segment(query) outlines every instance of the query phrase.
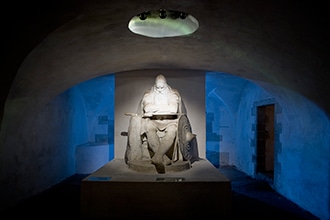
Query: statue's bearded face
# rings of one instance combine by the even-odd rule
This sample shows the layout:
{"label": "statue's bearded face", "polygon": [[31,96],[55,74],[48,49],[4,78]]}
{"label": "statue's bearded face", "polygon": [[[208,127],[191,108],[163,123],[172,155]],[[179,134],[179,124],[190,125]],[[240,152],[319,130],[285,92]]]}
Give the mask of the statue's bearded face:
{"label": "statue's bearded face", "polygon": [[165,82],[161,80],[159,81],[157,81],[155,87],[157,93],[164,93],[167,87],[166,82]]}

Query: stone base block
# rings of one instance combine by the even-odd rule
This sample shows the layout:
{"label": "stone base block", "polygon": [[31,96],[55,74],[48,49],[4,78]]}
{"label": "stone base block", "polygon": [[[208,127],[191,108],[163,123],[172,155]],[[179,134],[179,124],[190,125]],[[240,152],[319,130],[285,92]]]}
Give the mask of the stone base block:
{"label": "stone base block", "polygon": [[223,175],[206,159],[202,159],[193,163],[191,168],[183,171],[160,174],[141,173],[128,168],[123,159],[115,159],[82,180],[81,191],[81,217],[88,219],[110,218],[119,219],[148,217],[154,219],[183,219],[201,217],[210,217],[215,218],[220,217],[227,218],[231,216],[231,182]]}
{"label": "stone base block", "polygon": [[[129,165],[128,163],[129,168],[135,170],[135,171],[151,173],[157,173],[157,171],[154,164],[152,164],[151,160],[132,160],[134,161],[129,161]],[[191,166],[189,161],[178,161],[170,165],[166,165],[165,167],[165,171],[166,173],[173,172],[177,172],[185,170],[190,169]]]}

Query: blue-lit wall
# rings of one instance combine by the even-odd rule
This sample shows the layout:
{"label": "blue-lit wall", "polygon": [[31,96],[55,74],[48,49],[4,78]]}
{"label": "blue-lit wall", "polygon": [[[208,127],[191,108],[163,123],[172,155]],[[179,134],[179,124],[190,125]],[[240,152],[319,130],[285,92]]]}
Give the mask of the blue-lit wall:
{"label": "blue-lit wall", "polygon": [[[217,167],[221,165],[233,165],[237,162],[236,157],[239,153],[236,148],[237,144],[237,120],[239,107],[242,102],[243,92],[247,85],[254,85],[245,79],[224,73],[208,72],[206,75],[206,132],[206,154],[208,160]],[[239,129],[245,129],[247,134],[251,128],[246,128],[240,125]],[[248,127],[248,121],[250,117],[247,117],[244,121]],[[246,101],[251,102],[251,99]],[[264,92],[266,96],[268,95]]]}
{"label": "blue-lit wall", "polygon": [[[85,123],[76,123],[73,128],[77,133],[77,135],[83,136],[82,141],[77,143],[76,148],[77,172],[84,173],[91,173],[106,163],[114,158],[114,99],[114,82],[115,78],[113,74],[108,75],[92,79],[75,86],[71,90],[76,91],[75,96],[80,101],[76,101],[74,108],[78,111],[83,111],[84,113],[80,114],[81,118],[75,120]],[[87,131],[81,132],[82,126]],[[91,152],[95,152],[92,155]]]}
{"label": "blue-lit wall", "polygon": [[207,158],[216,166],[230,164],[236,167],[252,177],[256,177],[256,111],[258,106],[274,104],[275,108],[274,141],[274,173],[273,186],[275,190],[304,209],[321,216],[327,216],[328,210],[323,207],[330,207],[330,122],[324,111],[304,97],[290,90],[263,82],[243,79],[229,74],[209,72],[206,76],[206,103],[207,123],[206,152]]}

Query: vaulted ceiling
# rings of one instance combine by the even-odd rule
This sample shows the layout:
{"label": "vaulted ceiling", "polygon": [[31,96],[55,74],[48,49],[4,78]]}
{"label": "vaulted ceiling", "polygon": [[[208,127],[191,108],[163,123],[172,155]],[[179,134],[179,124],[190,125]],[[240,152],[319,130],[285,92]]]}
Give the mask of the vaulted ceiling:
{"label": "vaulted ceiling", "polygon": [[[250,80],[276,85],[299,93],[314,102],[330,114],[330,86],[328,52],[329,44],[328,23],[325,5],[317,2],[295,4],[288,1],[247,1],[189,0],[179,1],[170,0],[164,1],[133,1],[129,0],[113,1],[86,0],[80,1],[71,0],[67,1],[60,1],[9,3],[4,30],[5,38],[3,42],[5,59],[1,79],[1,114],[6,100],[13,100],[22,98],[37,97],[41,103],[45,103],[67,89],[83,81],[106,74],[143,69],[176,69],[207,70],[229,73]],[[198,19],[200,27],[196,32],[188,36],[180,37],[155,39],[137,35],[129,31],[127,26],[131,17],[146,10],[153,10],[163,8],[187,12]]]}

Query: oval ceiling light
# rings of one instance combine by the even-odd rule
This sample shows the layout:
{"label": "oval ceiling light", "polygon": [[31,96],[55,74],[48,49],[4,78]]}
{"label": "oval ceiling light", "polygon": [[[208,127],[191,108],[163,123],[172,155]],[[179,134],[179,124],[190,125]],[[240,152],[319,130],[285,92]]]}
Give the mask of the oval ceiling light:
{"label": "oval ceiling light", "polygon": [[199,24],[196,18],[189,14],[183,12],[171,10],[159,9],[161,10],[152,10],[143,12],[131,18],[128,25],[129,30],[136,34],[154,38],[172,37],[183,36],[189,35],[195,32],[198,28]]}

